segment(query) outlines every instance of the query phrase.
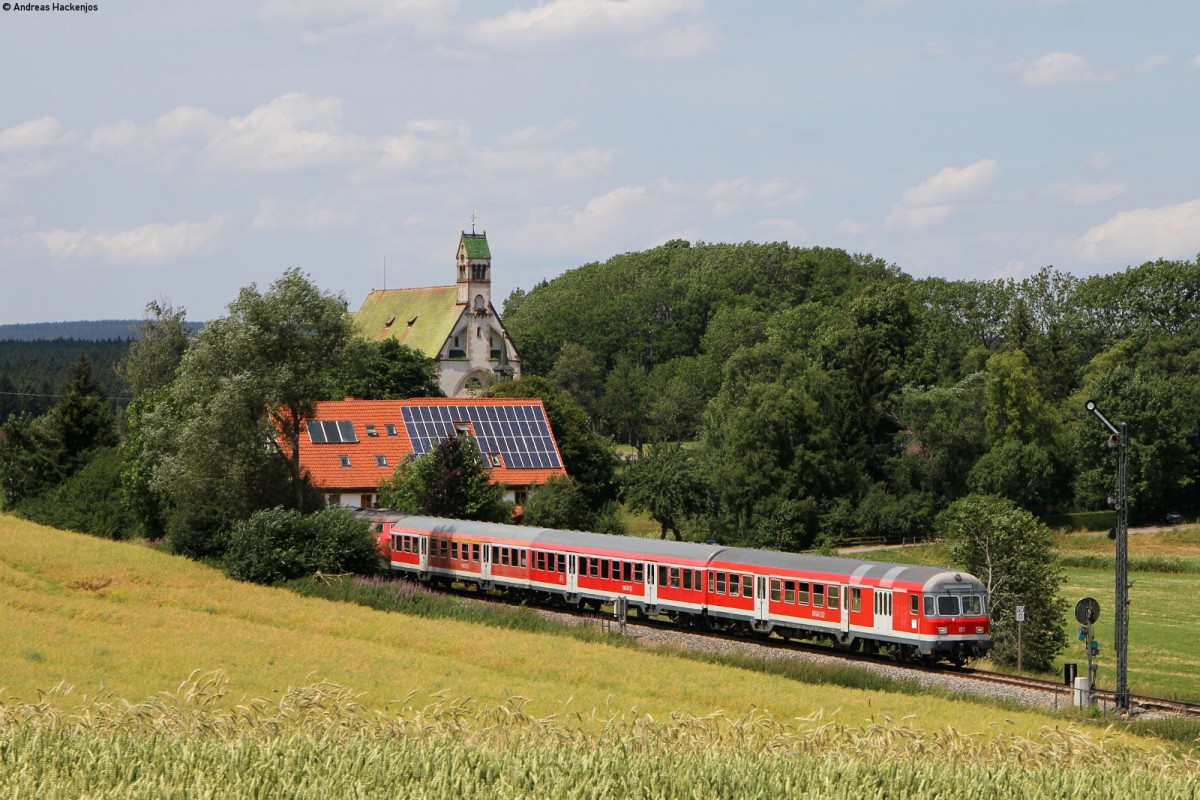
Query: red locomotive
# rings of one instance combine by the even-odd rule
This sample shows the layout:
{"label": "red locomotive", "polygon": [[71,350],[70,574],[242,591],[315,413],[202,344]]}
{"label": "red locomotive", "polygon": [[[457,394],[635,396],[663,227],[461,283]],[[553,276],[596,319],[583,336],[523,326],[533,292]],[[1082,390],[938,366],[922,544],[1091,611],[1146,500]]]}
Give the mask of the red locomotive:
{"label": "red locomotive", "polygon": [[648,617],[663,615],[681,624],[744,631],[785,638],[827,640],[844,649],[886,652],[899,659],[947,660],[959,664],[987,653],[992,646],[983,585],[972,575],[948,569],[730,547],[397,514],[373,517],[383,522],[379,548],[392,569],[435,584],[457,582],[546,602],[558,601],[595,608],[624,596],[629,607]]}

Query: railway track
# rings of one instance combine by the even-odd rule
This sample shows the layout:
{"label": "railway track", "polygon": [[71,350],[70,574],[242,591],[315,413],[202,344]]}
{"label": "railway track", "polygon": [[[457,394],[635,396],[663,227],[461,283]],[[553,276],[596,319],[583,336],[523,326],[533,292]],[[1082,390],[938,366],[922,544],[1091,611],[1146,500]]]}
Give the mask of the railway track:
{"label": "railway track", "polygon": [[[933,665],[899,662],[885,655],[842,651],[824,644],[722,631],[681,627],[665,619],[630,617],[625,624],[634,631],[631,635],[642,637],[637,631],[653,631],[671,636],[675,646],[687,648],[686,637],[723,641],[738,645],[752,645],[765,651],[806,654],[839,661],[850,665],[882,667],[900,673],[933,675],[938,678],[951,678],[1038,694],[1044,697],[1044,705],[1056,708],[1071,707],[1073,689],[1057,681],[949,665]],[[1132,715],[1157,714],[1180,716],[1200,716],[1200,704],[1133,694],[1131,698]],[[593,624],[615,628],[616,624],[612,613],[564,606],[539,606],[531,606],[542,613],[568,617],[578,624]],[[524,599],[477,591],[457,584],[439,589],[466,599],[514,606],[529,603]],[[1096,704],[1107,710],[1117,710],[1115,692],[1096,688],[1092,694]]]}

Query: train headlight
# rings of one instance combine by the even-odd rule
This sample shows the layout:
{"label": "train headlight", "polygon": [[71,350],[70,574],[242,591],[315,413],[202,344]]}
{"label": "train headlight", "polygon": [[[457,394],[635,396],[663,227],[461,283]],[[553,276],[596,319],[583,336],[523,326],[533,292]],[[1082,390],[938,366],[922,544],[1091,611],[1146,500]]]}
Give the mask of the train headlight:
{"label": "train headlight", "polygon": [[975,633],[978,634],[983,634],[985,633],[985,629],[983,625],[977,625],[975,629]]}
{"label": "train headlight", "polygon": [[944,636],[948,634],[948,626],[939,626],[937,629],[937,635]]}

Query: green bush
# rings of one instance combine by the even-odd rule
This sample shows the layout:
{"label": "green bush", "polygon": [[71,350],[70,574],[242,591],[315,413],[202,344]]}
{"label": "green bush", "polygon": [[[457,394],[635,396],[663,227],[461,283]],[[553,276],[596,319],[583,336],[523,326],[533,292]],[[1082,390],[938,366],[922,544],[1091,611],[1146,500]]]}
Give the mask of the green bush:
{"label": "green bush", "polygon": [[140,525],[121,486],[122,459],[117,447],[97,449],[89,454],[87,464],[75,474],[44,493],[23,500],[16,508],[18,515],[47,526],[80,532],[111,539],[127,539],[140,533]]}
{"label": "green bush", "polygon": [[256,512],[249,519],[237,524],[229,534],[224,566],[230,576],[240,580],[268,584],[321,572],[336,574],[347,573],[368,574],[375,570],[378,562],[374,539],[369,530],[369,522],[355,518],[341,508],[330,508],[308,516],[281,507]]}
{"label": "green bush", "polygon": [[1106,530],[1116,525],[1116,512],[1109,510],[1065,513],[1048,516],[1044,519],[1045,524],[1052,529],[1085,530]]}

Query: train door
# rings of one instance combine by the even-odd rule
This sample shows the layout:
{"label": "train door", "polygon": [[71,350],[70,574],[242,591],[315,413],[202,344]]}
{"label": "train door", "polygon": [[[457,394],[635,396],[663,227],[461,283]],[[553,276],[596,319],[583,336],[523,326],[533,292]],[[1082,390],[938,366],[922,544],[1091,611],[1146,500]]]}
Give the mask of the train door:
{"label": "train door", "polygon": [[419,546],[419,572],[424,573],[428,572],[429,566],[429,536],[418,536]]}
{"label": "train door", "polygon": [[570,554],[567,559],[566,593],[575,595],[578,591],[578,555]]}
{"label": "train door", "polygon": [[759,622],[765,622],[769,617],[769,607],[767,589],[767,577],[763,576],[755,576],[755,614],[754,619]]}
{"label": "train door", "polygon": [[841,631],[844,635],[849,633],[851,604],[851,587],[847,586],[841,586],[841,618],[840,623],[841,627]]}
{"label": "train door", "polygon": [[481,545],[481,561],[480,566],[481,580],[485,582],[491,581],[491,553],[492,547],[484,541]]}
{"label": "train door", "polygon": [[646,602],[648,606],[653,606],[657,605],[657,572],[656,565],[652,563],[646,563],[644,567],[645,571],[645,582]]}
{"label": "train door", "polygon": [[876,589],[874,593],[874,616],[873,629],[877,632],[891,632],[893,628],[892,592]]}

